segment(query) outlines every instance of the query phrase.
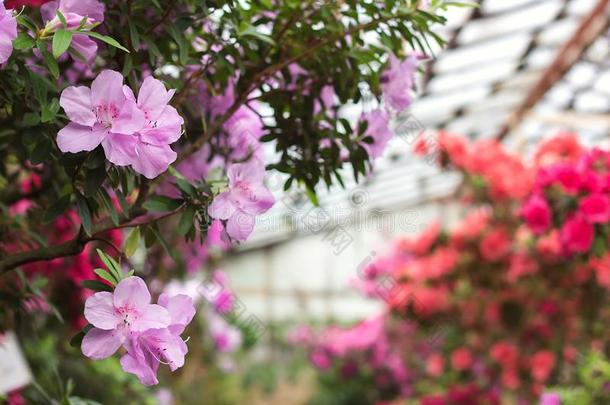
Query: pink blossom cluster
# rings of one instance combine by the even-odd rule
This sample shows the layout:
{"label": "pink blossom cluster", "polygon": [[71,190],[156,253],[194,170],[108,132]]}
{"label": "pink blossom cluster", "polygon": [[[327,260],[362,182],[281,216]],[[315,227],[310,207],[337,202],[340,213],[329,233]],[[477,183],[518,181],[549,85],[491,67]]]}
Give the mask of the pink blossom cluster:
{"label": "pink blossom cluster", "polygon": [[188,349],[181,335],[194,316],[195,310],[192,300],[189,296],[181,294],[171,297],[166,294],[160,296],[157,304],[151,304],[151,296],[144,281],[140,277],[131,276],[120,281],[113,292],[97,292],[86,300],[84,316],[92,326],[83,339],[81,347],[83,354],[92,359],[103,359],[113,355],[122,345],[125,351],[120,360],[122,368],[126,372],[135,374],[144,385],[158,384],[157,373],[160,363],[167,364],[172,372],[184,365],[184,359]]}
{"label": "pink blossom cluster", "polygon": [[164,172],[177,156],[169,146],[181,137],[183,120],[174,107],[168,104],[175,90],[167,91],[162,82],[150,76],[143,81],[137,99],[131,89],[123,84],[123,78],[120,73],[110,70],[104,70],[92,81],[91,88],[82,86],[66,88],[62,93],[60,103],[71,122],[58,132],[57,143],[60,151],[74,153],[93,150],[101,144],[108,160],[118,166],[130,166],[137,172],[151,179]]}
{"label": "pink blossom cluster", "polygon": [[[435,222],[417,237],[399,237],[386,254],[363,266],[354,284],[368,296],[383,301],[385,309],[377,337],[369,340],[371,329],[336,333],[337,328],[331,327],[330,332],[314,338],[301,334],[305,340],[313,365],[340,378],[359,379],[381,398],[417,398],[422,404],[497,403],[508,394],[524,403],[533,403],[542,397],[549,404],[557,403],[557,395],[547,392],[547,387],[558,383],[558,378],[574,378],[579,352],[599,349],[609,342],[603,327],[610,315],[601,302],[610,284],[610,255],[606,247],[608,157],[607,151],[581,147],[573,135],[561,134],[543,142],[529,161],[505,150],[501,144],[491,141],[470,142],[461,137],[444,133],[439,136],[438,155],[440,164],[460,170],[464,175],[465,185],[459,188],[459,199],[467,204],[466,214],[460,222],[447,231]],[[410,381],[418,381],[411,389],[391,394],[381,385],[359,373],[341,374],[345,368],[372,371],[372,379],[387,377],[386,370],[379,370],[369,355],[381,341],[401,361]],[[349,353],[351,348],[361,354],[357,357]],[[603,243],[588,243],[601,238]]]}

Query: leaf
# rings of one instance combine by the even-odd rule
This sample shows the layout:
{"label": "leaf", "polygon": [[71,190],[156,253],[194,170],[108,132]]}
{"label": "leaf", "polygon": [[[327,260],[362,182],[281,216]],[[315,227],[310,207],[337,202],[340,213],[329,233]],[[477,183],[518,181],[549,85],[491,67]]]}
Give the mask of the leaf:
{"label": "leaf", "polygon": [[175,261],[176,261],[173,254],[171,249],[165,240],[154,227],[149,228],[152,233],[159,242],[168,255]]}
{"label": "leaf", "polygon": [[100,249],[95,249],[98,255],[106,267],[114,277],[118,280],[122,280],[122,271],[120,265],[111,257],[107,255]]}
{"label": "leaf", "polygon": [[43,223],[47,224],[51,222],[65,211],[69,207],[70,203],[71,196],[70,194],[66,194],[54,202],[45,212],[43,219]]}
{"label": "leaf", "polygon": [[129,28],[131,43],[134,50],[138,51],[140,47],[140,39],[139,34],[135,25],[132,20],[129,20]]}
{"label": "leaf", "polygon": [[107,271],[103,269],[99,268],[95,268],[93,272],[101,278],[107,281],[111,284],[115,285],[121,280],[118,280],[111,274]]}
{"label": "leaf", "polygon": [[13,48],[17,50],[25,50],[30,49],[34,47],[35,43],[34,39],[25,33],[20,33],[17,37],[13,42]]}
{"label": "leaf", "polygon": [[64,29],[67,28],[67,22],[64,15],[63,14],[58,8],[56,11],[56,14],[58,18],[61,22],[63,26]]}
{"label": "leaf", "polygon": [[76,196],[77,208],[78,212],[83,228],[88,236],[92,235],[92,224],[91,213],[86,199],[81,195],[77,193]]}
{"label": "leaf", "polygon": [[140,239],[140,231],[138,227],[135,227],[129,234],[126,240],[124,250],[127,257],[133,256],[139,245]]}
{"label": "leaf", "polygon": [[165,212],[172,211],[178,208],[182,204],[182,200],[173,199],[165,196],[154,196],[143,204],[144,208],[150,211],[157,212]]}
{"label": "leaf", "polygon": [[48,70],[55,79],[58,79],[60,74],[59,67],[55,58],[46,49],[42,48],[39,47],[39,51],[40,50],[42,54]]}
{"label": "leaf", "polygon": [[107,192],[104,188],[100,188],[99,193],[101,197],[102,201],[108,212],[114,225],[117,226],[119,225],[119,217],[115,207],[110,197]]}
{"label": "leaf", "polygon": [[41,123],[47,123],[53,120],[56,116],[59,111],[60,107],[59,101],[55,98],[53,98],[50,103],[44,105],[41,112]]}
{"label": "leaf", "polygon": [[53,56],[57,59],[64,53],[67,51],[70,46],[72,39],[73,33],[69,31],[62,29],[56,32],[53,37],[52,46],[52,50]]}
{"label": "leaf", "polygon": [[30,155],[30,162],[34,164],[39,164],[45,162],[51,155],[52,143],[47,137],[43,137],[38,143]]}
{"label": "leaf", "polygon": [[196,211],[195,207],[191,205],[190,207],[189,205],[180,218],[178,226],[178,233],[183,236],[187,234],[193,225],[194,221],[194,218]]}
{"label": "leaf", "polygon": [[92,31],[78,31],[79,33],[84,34],[102,41],[114,47],[124,51],[125,52],[130,53],[130,51],[113,38],[108,36],[102,35]]}
{"label": "leaf", "polygon": [[96,280],[85,280],[81,282],[81,285],[85,288],[89,289],[96,292],[100,292],[105,291],[110,292],[114,291],[112,287],[100,281]]}

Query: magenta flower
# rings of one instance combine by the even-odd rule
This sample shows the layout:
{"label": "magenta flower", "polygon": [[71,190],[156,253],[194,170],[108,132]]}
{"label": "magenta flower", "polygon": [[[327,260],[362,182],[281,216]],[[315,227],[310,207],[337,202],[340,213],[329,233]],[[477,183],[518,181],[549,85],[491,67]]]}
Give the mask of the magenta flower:
{"label": "magenta flower", "polygon": [[532,231],[536,234],[542,234],[548,229],[551,224],[551,210],[546,200],[541,196],[536,194],[536,195],[531,196],[523,206],[521,210],[521,214]]}
{"label": "magenta flower", "polygon": [[209,330],[215,346],[218,351],[223,353],[232,352],[239,348],[242,342],[242,337],[240,329],[230,324],[214,311],[208,311],[207,316]]}
{"label": "magenta flower", "polygon": [[[120,161],[119,165],[131,165],[135,171],[151,179],[166,171],[169,165],[176,160],[177,154],[168,145],[175,142],[181,137],[183,120],[175,108],[167,104],[174,94],[175,90],[167,91],[162,82],[149,76],[143,82],[138,95],[137,106],[144,114],[145,121],[144,126],[133,135],[117,134],[112,136],[114,144],[120,145],[120,152],[115,155],[116,159]],[[130,101],[136,102],[133,92],[125,86],[125,94]]]}
{"label": "magenta flower", "polygon": [[414,74],[417,69],[419,60],[417,54],[412,54],[403,61],[402,61],[392,54],[389,58],[389,66],[383,73],[380,78],[381,88],[385,98],[386,103],[392,108],[399,111],[408,107],[412,101],[412,92],[414,85]]}
{"label": "magenta flower", "polygon": [[145,114],[137,107],[136,103],[126,97],[123,90],[123,78],[120,73],[110,70],[103,70],[91,84],[91,89],[83,86],[79,87],[70,86],[61,93],[60,104],[72,122],[58,132],[57,143],[62,152],[73,152],[90,151],[102,144],[107,158],[112,162],[119,165],[124,162],[124,152],[121,144],[114,141],[114,134],[130,135],[144,126]]}
{"label": "magenta flower", "polygon": [[159,305],[151,304],[151,296],[145,283],[141,278],[133,276],[121,280],[117,285],[113,293],[107,292],[99,292],[88,298],[85,304],[84,317],[94,326],[85,336],[82,342],[81,348],[84,355],[93,359],[102,359],[113,355],[125,341],[134,334],[153,328],[167,328],[170,324],[170,314],[167,309]]}
{"label": "magenta flower", "polygon": [[592,223],[605,223],[610,221],[610,200],[606,195],[599,193],[595,193],[582,198],[579,203],[579,212],[585,219]]}
{"label": "magenta flower", "polygon": [[561,400],[559,394],[555,393],[544,393],[540,398],[540,405],[559,405],[561,404]]}
{"label": "magenta flower", "polygon": [[182,294],[171,297],[163,293],[159,298],[159,304],[168,311],[170,319],[168,328],[154,328],[132,335],[125,345],[127,353],[121,357],[120,362],[123,370],[136,375],[144,385],[153,385],[158,383],[157,372],[161,362],[169,365],[171,372],[183,366],[188,349],[187,344],[181,339],[180,335],[191,321],[195,314],[192,298]]}
{"label": "magenta flower", "polygon": [[16,20],[11,10],[6,9],[3,1],[0,1],[0,64],[5,63],[12,53],[13,49],[12,41],[17,37],[17,25]]}
{"label": "magenta flower", "polygon": [[365,135],[373,138],[373,143],[369,143],[363,142],[362,145],[367,152],[371,160],[381,156],[387,144],[392,137],[393,133],[389,126],[389,116],[385,111],[378,109],[367,113],[363,113],[360,120],[368,123]]}
{"label": "magenta flower", "polygon": [[[40,9],[43,20],[46,22],[45,31],[49,32],[53,32],[62,27],[62,23],[57,16],[57,9],[61,12],[67,21],[67,30],[74,30],[79,27],[83,18],[87,17],[87,24],[100,23],[104,21],[104,14],[105,8],[104,4],[97,0],[61,0],[59,1],[51,1],[42,5]],[[97,44],[88,36],[84,34],[74,33],[70,48],[89,62],[94,57],[97,51]]]}
{"label": "magenta flower", "polygon": [[257,159],[251,159],[245,163],[234,164],[228,167],[229,190],[219,194],[208,208],[209,215],[214,218],[226,221],[225,229],[230,238],[243,242],[253,232],[255,221],[255,216],[263,213],[272,207],[275,201],[273,196],[263,184],[263,179],[265,171],[263,162]]}
{"label": "magenta flower", "polygon": [[561,239],[564,247],[567,253],[586,253],[592,246],[595,234],[594,226],[588,222],[582,217],[582,216],[576,215],[566,220],[561,229]]}

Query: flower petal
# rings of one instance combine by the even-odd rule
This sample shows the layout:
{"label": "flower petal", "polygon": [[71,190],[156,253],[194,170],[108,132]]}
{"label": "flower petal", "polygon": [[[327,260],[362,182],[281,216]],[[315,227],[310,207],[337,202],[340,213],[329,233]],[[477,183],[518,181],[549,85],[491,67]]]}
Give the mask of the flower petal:
{"label": "flower petal", "polygon": [[91,104],[91,92],[89,88],[84,86],[72,86],[65,89],[62,93],[60,99],[60,104],[63,109],[70,120],[78,124],[89,127],[93,127],[96,121],[96,117]]}
{"label": "flower petal", "polygon": [[140,309],[150,304],[151,297],[147,287],[143,280],[139,277],[131,276],[120,281],[115,288],[113,300],[114,306],[118,308],[127,306],[131,308],[135,308]]}
{"label": "flower petal", "polygon": [[102,145],[107,159],[114,164],[120,166],[126,166],[131,164],[137,158],[136,151],[137,137],[133,135],[126,135],[109,133],[102,143]]}
{"label": "flower petal", "polygon": [[95,56],[97,52],[98,47],[96,42],[86,35],[80,34],[74,34],[70,46],[71,50],[75,51],[87,61],[91,61]]}
{"label": "flower petal", "polygon": [[60,150],[65,153],[69,152],[74,153],[85,151],[90,151],[94,149],[103,141],[107,134],[107,131],[101,126],[90,127],[74,123],[70,123],[59,131],[57,137],[57,143]]}
{"label": "flower petal", "polygon": [[104,22],[104,15],[105,7],[103,3],[97,0],[62,0],[60,3],[61,7],[61,11],[65,13],[74,13],[79,15],[83,17],[87,17],[91,19],[95,22]]}
{"label": "flower petal", "polygon": [[118,320],[114,312],[113,299],[112,293],[108,292],[98,292],[88,298],[85,303],[84,314],[85,318],[96,328],[107,330],[115,329],[118,323]]}
{"label": "flower petal", "polygon": [[196,312],[192,298],[186,294],[181,294],[170,297],[164,293],[159,298],[158,303],[168,310],[170,317],[170,330],[173,334],[180,335],[193,318]]}
{"label": "flower petal", "polygon": [[228,219],[236,210],[236,208],[232,202],[230,198],[230,192],[223,192],[216,197],[212,202],[208,208],[208,214],[213,218],[224,220]]}
{"label": "flower petal", "polygon": [[118,330],[103,330],[96,328],[92,328],[84,337],[81,345],[81,349],[84,355],[94,360],[103,359],[108,357],[115,353],[124,341],[124,335]]}
{"label": "flower petal", "polygon": [[159,362],[156,363],[157,367],[154,369],[148,364],[146,362],[140,361],[135,357],[130,354],[126,354],[120,358],[120,363],[123,371],[129,373],[136,375],[142,384],[149,386],[158,384],[159,382],[156,374]]}
{"label": "flower petal", "polygon": [[132,169],[150,179],[157,177],[160,174],[166,171],[170,164],[176,160],[177,154],[167,145],[154,145],[141,142],[136,143],[136,149],[137,159],[132,164]]}
{"label": "flower petal", "polygon": [[132,324],[131,329],[136,332],[156,328],[164,328],[169,326],[170,322],[170,315],[167,309],[162,306],[155,304],[151,304],[145,306],[141,311],[136,321]]}
{"label": "flower petal", "polygon": [[144,142],[159,145],[170,144],[176,142],[182,134],[182,126],[184,121],[173,106],[166,106],[162,113],[144,129],[140,131],[140,139]]}
{"label": "flower petal", "polygon": [[254,228],[255,222],[255,216],[246,213],[242,211],[237,211],[227,220],[226,230],[229,236],[234,239],[241,241],[245,241],[252,232]]}
{"label": "flower petal", "polygon": [[244,163],[233,164],[228,168],[227,173],[229,180],[231,186],[238,182],[243,181],[249,183],[262,183],[265,175],[265,168],[264,164],[260,159],[253,158]]}
{"label": "flower petal", "polygon": [[126,98],[123,92],[123,76],[118,72],[111,70],[103,70],[91,84],[91,101],[93,106],[98,106],[111,104],[119,110],[122,108]]}
{"label": "flower petal", "polygon": [[[111,132],[122,134],[132,134],[140,130],[144,127],[145,123],[144,113],[141,111],[133,101],[126,98],[126,99],[117,117],[112,120]],[[125,95],[125,94],[122,90],[122,94]]]}
{"label": "flower petal", "polygon": [[174,91],[167,91],[163,83],[151,76],[148,76],[143,82],[138,95],[138,107],[142,109],[146,114],[147,120],[152,121],[156,120],[161,115],[174,93]]}

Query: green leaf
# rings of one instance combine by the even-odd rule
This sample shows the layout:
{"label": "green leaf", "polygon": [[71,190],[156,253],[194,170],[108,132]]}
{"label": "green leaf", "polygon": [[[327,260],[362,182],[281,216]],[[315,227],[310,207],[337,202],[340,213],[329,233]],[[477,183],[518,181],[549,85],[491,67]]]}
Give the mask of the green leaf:
{"label": "green leaf", "polygon": [[59,101],[55,98],[53,98],[50,103],[44,105],[41,112],[41,123],[47,123],[53,120],[56,116],[59,111],[60,107]]}
{"label": "green leaf", "polygon": [[105,291],[110,292],[114,291],[112,287],[100,281],[96,280],[85,280],[81,282],[81,285],[85,288],[89,289],[96,292],[100,292]]}
{"label": "green leaf", "polygon": [[111,256],[107,255],[100,249],[95,249],[98,255],[106,267],[109,271],[117,280],[121,280],[123,278],[122,275],[123,273],[120,266]]}
{"label": "green leaf", "polygon": [[119,217],[113,202],[107,192],[103,187],[99,191],[102,201],[108,212],[114,225],[117,226],[119,225]]}
{"label": "green leaf", "polygon": [[42,54],[48,70],[55,79],[58,79],[60,74],[59,67],[55,58],[46,49],[42,48],[42,50],[39,46],[39,50],[40,50]]}
{"label": "green leaf", "polygon": [[133,256],[139,245],[140,241],[140,231],[138,227],[134,227],[129,234],[126,240],[124,250],[127,257]]}
{"label": "green leaf", "polygon": [[56,11],[56,14],[58,18],[61,22],[63,26],[64,29],[67,28],[67,22],[64,15],[63,14],[58,8]]}
{"label": "green leaf", "polygon": [[91,213],[87,202],[85,198],[81,195],[77,193],[76,196],[77,208],[78,212],[83,228],[88,236],[92,235],[92,224]]}
{"label": "green leaf", "polygon": [[30,49],[34,47],[35,43],[34,39],[25,33],[20,33],[17,37],[13,42],[13,48],[17,50],[25,50]]}
{"label": "green leaf", "polygon": [[175,261],[175,259],[171,249],[165,240],[160,234],[154,227],[150,227],[149,229],[161,245],[167,254]]}
{"label": "green leaf", "polygon": [[173,199],[165,196],[154,196],[142,205],[146,209],[153,212],[165,212],[172,211],[178,208],[182,204],[182,200]]}
{"label": "green leaf", "polygon": [[139,34],[135,25],[132,20],[129,20],[129,28],[131,43],[134,50],[138,51],[140,47],[140,39]]}
{"label": "green leaf", "polygon": [[125,52],[130,53],[128,49],[123,46],[117,41],[113,38],[108,36],[102,35],[92,31],[78,31],[79,33],[84,34],[102,41],[114,47],[124,51]]}
{"label": "green leaf", "polygon": [[53,37],[52,46],[52,50],[53,56],[57,59],[64,53],[69,49],[72,40],[73,32],[62,29],[56,32]]}
{"label": "green leaf", "polygon": [[45,212],[43,216],[43,223],[47,224],[51,222],[65,211],[69,207],[71,198],[70,194],[66,194],[54,202]]}
{"label": "green leaf", "polygon": [[107,271],[103,269],[99,268],[95,268],[93,272],[101,278],[116,286],[116,284],[121,280],[116,280],[114,276]]}
{"label": "green leaf", "polygon": [[70,346],[75,347],[80,347],[83,339],[86,334],[90,330],[94,327],[90,324],[87,324],[83,329],[71,338],[70,342]]}
{"label": "green leaf", "polygon": [[194,223],[194,218],[196,211],[195,207],[191,205],[187,207],[187,208],[182,215],[179,222],[178,227],[178,233],[183,236],[187,234],[193,225]]}

